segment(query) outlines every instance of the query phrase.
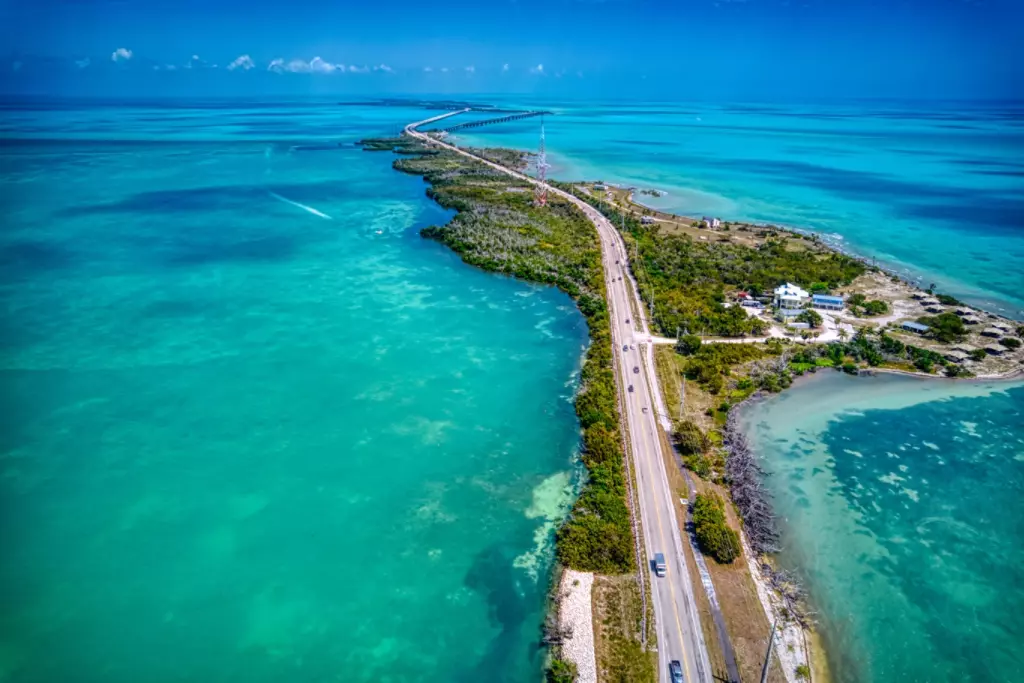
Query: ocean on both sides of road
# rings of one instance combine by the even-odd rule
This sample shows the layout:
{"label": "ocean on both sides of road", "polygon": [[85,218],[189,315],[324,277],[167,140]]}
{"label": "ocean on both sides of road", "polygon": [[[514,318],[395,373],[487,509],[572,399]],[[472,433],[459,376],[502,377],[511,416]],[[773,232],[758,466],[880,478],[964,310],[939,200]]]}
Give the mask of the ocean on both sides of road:
{"label": "ocean on both sides of road", "polygon": [[794,569],[807,586],[834,680],[840,683],[899,681],[927,683],[992,683],[1024,680],[1024,412],[1024,381],[940,381],[893,375],[855,377],[825,369],[782,393],[741,407],[741,424],[767,473],[766,481],[780,522],[783,550],[777,558],[783,567]]}
{"label": "ocean on both sides of road", "polygon": [[[816,103],[709,103],[697,101],[608,101],[530,100],[503,98],[492,103],[554,112],[544,118],[549,175],[564,181],[599,180],[663,192],[663,196],[635,195],[639,202],[680,214],[774,223],[818,232],[834,244],[879,261],[907,277],[1003,315],[1024,321],[1024,106],[1019,102],[975,102],[851,101]],[[508,146],[537,151],[540,122],[535,118],[456,132],[460,144]]]}
{"label": "ocean on both sides of road", "polygon": [[542,675],[540,638],[555,529],[577,486],[578,423],[572,402],[586,336],[585,321],[565,294],[471,269],[446,248],[418,236],[419,229],[451,217],[425,196],[422,179],[392,171],[393,154],[363,152],[354,145],[362,137],[394,133],[430,113],[413,107],[338,106],[335,102],[240,102],[84,103],[49,100],[0,105],[0,187],[5,215],[0,236],[0,297],[4,311],[0,341],[0,538],[0,679],[6,683],[275,682],[497,681],[531,683]]}

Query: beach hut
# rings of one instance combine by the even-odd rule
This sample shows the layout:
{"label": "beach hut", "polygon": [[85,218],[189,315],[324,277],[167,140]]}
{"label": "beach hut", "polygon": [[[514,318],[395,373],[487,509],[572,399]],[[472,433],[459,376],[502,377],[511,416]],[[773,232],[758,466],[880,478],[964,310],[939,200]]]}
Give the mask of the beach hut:
{"label": "beach hut", "polygon": [[998,356],[1003,354],[1006,349],[998,344],[989,344],[984,347],[985,351],[990,354]]}
{"label": "beach hut", "polygon": [[935,314],[942,313],[944,309],[942,306],[936,304],[934,305],[930,305],[926,307],[925,311]]}
{"label": "beach hut", "polygon": [[923,334],[929,331],[929,326],[912,321],[906,321],[901,324],[901,329],[919,334]]}
{"label": "beach hut", "polygon": [[1010,325],[1004,322],[993,322],[990,327],[1000,330],[1004,332],[1009,332],[1012,328]]}
{"label": "beach hut", "polygon": [[977,347],[969,344],[958,344],[952,348],[957,351],[960,351],[966,354],[969,354],[977,350]]}
{"label": "beach hut", "polygon": [[927,298],[928,296],[926,293],[922,292],[915,292],[911,295],[913,299],[918,300],[923,300]]}
{"label": "beach hut", "polygon": [[986,337],[997,338],[1003,335],[1000,330],[993,327],[989,327],[981,331],[981,335]]}
{"label": "beach hut", "polygon": [[844,297],[831,295],[817,294],[812,295],[812,307],[820,309],[838,311],[843,309],[844,305]]}
{"label": "beach hut", "polygon": [[653,224],[656,220],[652,217],[646,215],[641,217],[641,223],[645,225]]}
{"label": "beach hut", "polygon": [[981,323],[981,321],[977,316],[971,315],[972,316],[967,316],[962,319],[962,323],[969,325],[976,325]]}
{"label": "beach hut", "polygon": [[945,358],[951,362],[960,363],[964,362],[969,358],[968,354],[961,351],[954,350],[945,354]]}

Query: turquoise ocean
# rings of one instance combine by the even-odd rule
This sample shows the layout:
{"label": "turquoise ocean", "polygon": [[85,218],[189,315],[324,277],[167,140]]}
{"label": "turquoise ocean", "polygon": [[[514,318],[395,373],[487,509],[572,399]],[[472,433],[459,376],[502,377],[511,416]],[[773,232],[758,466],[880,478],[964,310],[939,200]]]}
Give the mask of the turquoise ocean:
{"label": "turquoise ocean", "polygon": [[[551,534],[578,484],[578,428],[571,401],[587,331],[568,299],[554,291],[478,272],[416,233],[448,216],[425,197],[422,180],[391,171],[391,154],[361,152],[352,143],[433,114],[415,105],[340,105],[332,101],[79,103],[50,100],[0,105],[0,187],[5,215],[0,247],[3,334],[0,338],[0,498],[5,556],[0,573],[0,681],[384,681],[537,680],[542,655],[538,642],[551,556]],[[806,518],[829,522],[787,525],[787,560],[809,576],[833,661],[865,663],[845,680],[889,680],[917,652],[936,657],[904,680],[951,680],[949,672],[970,664],[974,680],[1014,680],[1020,622],[1010,617],[1022,580],[1006,569],[1020,543],[1020,392],[927,382],[929,401],[886,399],[908,393],[897,377],[824,387],[836,405],[769,420],[773,431],[750,426],[764,445],[781,511],[810,510]],[[1021,110],[1008,105],[725,106],[538,102],[558,115],[545,118],[554,177],[601,179],[664,190],[659,207],[820,229],[850,247],[1015,318],[1024,307]],[[940,572],[898,556],[899,538],[919,539],[908,526],[934,502],[947,521],[924,525],[934,540],[956,538]],[[865,456],[852,464],[877,469],[877,505],[852,502],[855,475],[830,459],[840,444]],[[525,122],[460,136],[463,142],[536,148],[539,126]],[[824,492],[788,485],[797,455],[817,460],[832,482]],[[855,556],[840,544],[827,562],[814,549],[824,528],[874,542]],[[955,603],[929,613],[923,606],[951,592],[950,583],[967,586]],[[884,412],[844,413],[862,391]],[[804,428],[810,453],[793,455],[783,441]],[[913,432],[866,428],[858,419],[918,425]],[[875,460],[902,446],[915,451],[888,469]],[[809,387],[782,395],[796,407]]]}
{"label": "turquoise ocean", "polygon": [[393,133],[422,110],[272,104],[85,107],[52,103],[4,109],[0,180],[6,215],[0,246],[4,330],[0,343],[0,503],[4,559],[0,567],[0,682],[303,681],[534,681],[540,676],[540,629],[551,559],[551,531],[573,497],[578,427],[571,402],[586,337],[585,323],[566,295],[470,269],[445,248],[418,237],[418,229],[449,217],[425,197],[422,179],[393,172],[391,153],[365,153],[351,144],[367,135]]}
{"label": "turquoise ocean", "polygon": [[802,576],[810,594],[835,680],[842,683],[877,681],[993,683],[1024,680],[1024,526],[1024,382],[945,382],[897,376],[855,377],[824,370],[789,391],[742,409],[742,421],[762,462],[778,516],[784,549],[778,560]]}

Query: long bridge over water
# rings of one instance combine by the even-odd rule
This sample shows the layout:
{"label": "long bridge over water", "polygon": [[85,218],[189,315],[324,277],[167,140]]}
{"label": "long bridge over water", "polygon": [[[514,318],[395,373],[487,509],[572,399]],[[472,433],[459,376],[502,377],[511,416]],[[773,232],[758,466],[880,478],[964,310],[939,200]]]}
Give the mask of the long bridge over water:
{"label": "long bridge over water", "polygon": [[[516,113],[494,118],[467,122],[440,129],[437,131],[451,132],[464,129],[509,122],[522,119],[539,116],[550,115],[550,111],[528,111]],[[461,112],[456,113],[463,113],[467,111],[472,111],[471,109],[467,109]]]}

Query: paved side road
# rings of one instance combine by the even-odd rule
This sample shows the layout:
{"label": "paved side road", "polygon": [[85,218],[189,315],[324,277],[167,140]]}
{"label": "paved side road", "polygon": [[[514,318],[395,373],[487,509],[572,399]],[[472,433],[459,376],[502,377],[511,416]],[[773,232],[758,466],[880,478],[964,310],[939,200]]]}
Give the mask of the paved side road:
{"label": "paved side road", "polygon": [[[657,632],[659,680],[669,681],[668,667],[671,660],[680,660],[688,683],[711,683],[711,669],[701,628],[675,507],[676,495],[670,490],[657,421],[659,413],[664,414],[654,366],[652,345],[634,345],[635,349],[622,350],[637,337],[650,337],[642,305],[635,308],[641,312],[640,320],[634,320],[630,300],[639,301],[636,284],[630,272],[625,244],[614,226],[587,203],[548,184],[547,191],[575,204],[596,226],[601,244],[617,372],[625,397],[622,403],[623,420],[630,436],[631,453],[637,477],[639,505],[648,560],[658,552],[664,553],[668,567],[667,576],[660,578],[650,574]],[[476,160],[497,170],[538,186],[537,180],[420,133],[416,127],[462,113],[454,111],[406,126],[405,131],[410,136]]]}

